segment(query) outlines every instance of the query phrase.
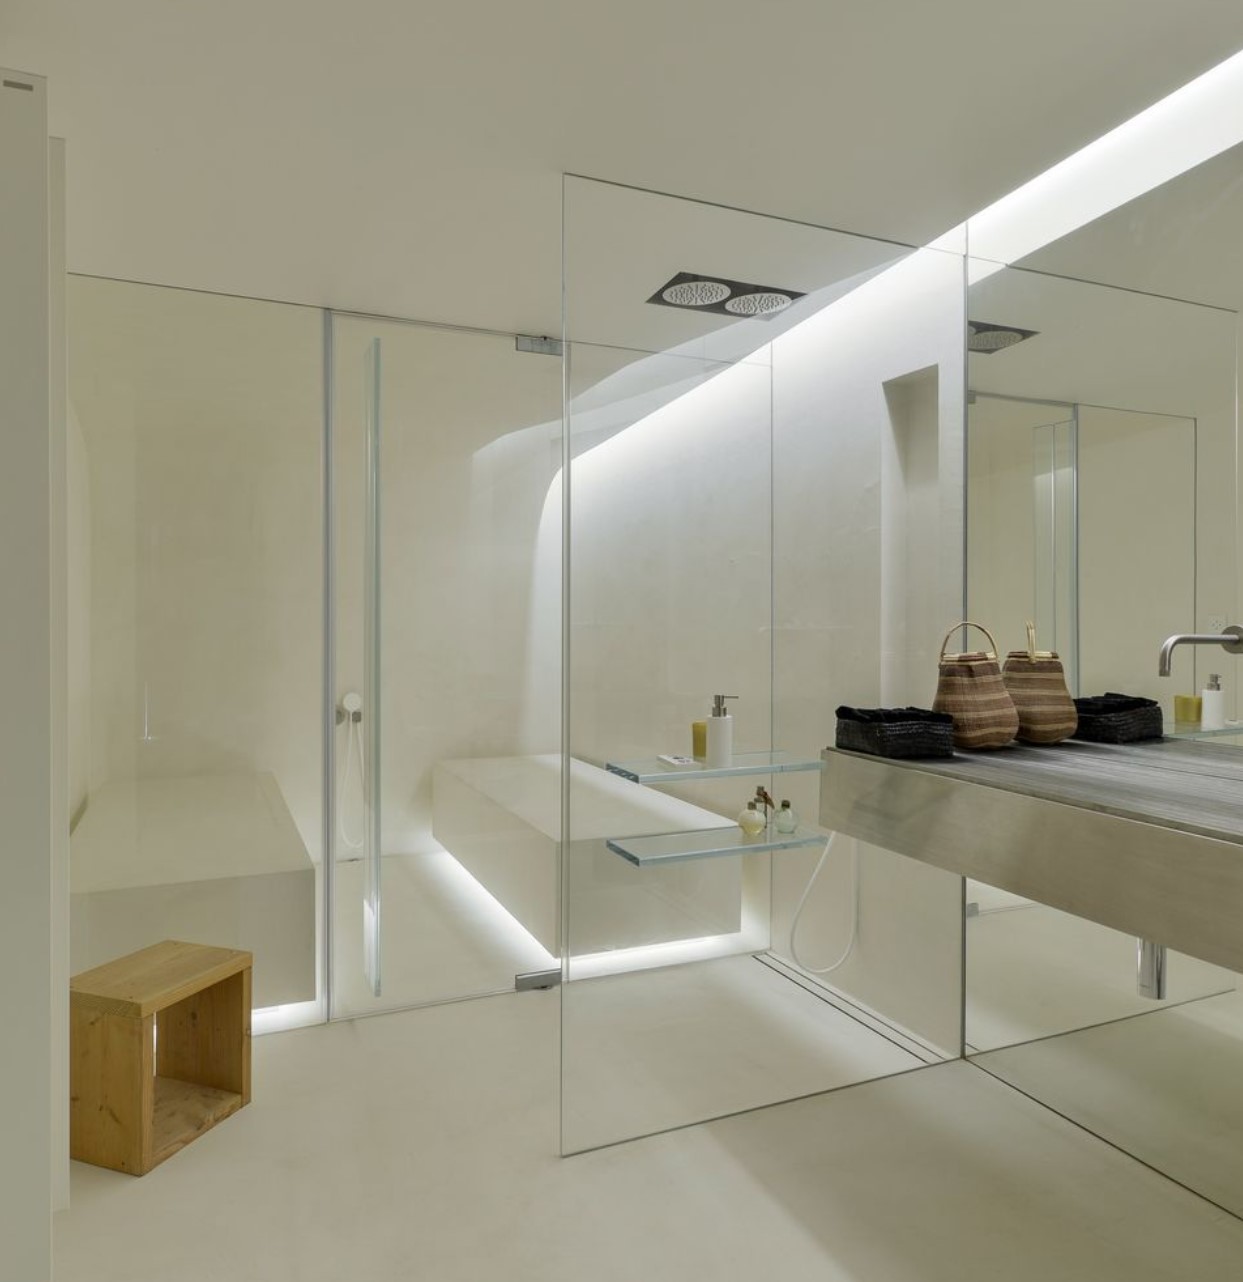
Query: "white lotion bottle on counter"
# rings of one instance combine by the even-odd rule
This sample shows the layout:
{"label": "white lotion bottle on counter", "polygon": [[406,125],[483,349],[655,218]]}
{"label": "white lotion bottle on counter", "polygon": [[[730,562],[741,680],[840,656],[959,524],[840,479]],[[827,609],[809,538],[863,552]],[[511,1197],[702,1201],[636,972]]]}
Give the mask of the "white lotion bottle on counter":
{"label": "white lotion bottle on counter", "polygon": [[714,695],[711,715],[707,718],[706,751],[705,763],[707,767],[716,769],[727,768],[732,764],[733,748],[733,717],[725,710],[725,700],[736,699],[736,695]]}
{"label": "white lotion bottle on counter", "polygon": [[1204,731],[1225,729],[1225,699],[1219,674],[1210,674],[1207,686],[1202,691],[1202,704],[1200,729]]}

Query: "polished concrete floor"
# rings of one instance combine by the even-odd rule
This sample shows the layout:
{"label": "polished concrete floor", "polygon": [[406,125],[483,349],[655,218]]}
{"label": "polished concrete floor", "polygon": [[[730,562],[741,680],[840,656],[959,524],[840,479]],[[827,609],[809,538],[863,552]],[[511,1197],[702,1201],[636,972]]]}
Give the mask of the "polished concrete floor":
{"label": "polished concrete floor", "polygon": [[516,994],[262,1037],[255,1045],[255,1103],[141,1180],[75,1164],[72,1208],[57,1218],[56,1282],[527,1282],[679,1282],[698,1278],[742,1282],[764,1277],[823,1282],[1232,1282],[1243,1277],[1243,1224],[967,1063],[954,1062],[566,1159],[557,1155],[560,1000],[553,992]]}
{"label": "polished concrete floor", "polygon": [[977,1064],[1243,1218],[1243,993],[1229,992],[979,1056]]}
{"label": "polished concrete floor", "polygon": [[572,982],[564,990],[562,1014],[564,1149],[573,1152],[919,1068],[927,1061],[858,1021],[752,956],[744,955]]}
{"label": "polished concrete floor", "polygon": [[1201,960],[1170,951],[1168,999],[1159,1003],[1136,994],[1136,943],[1131,935],[968,881],[968,899],[979,903],[981,912],[966,919],[966,1043],[971,1050],[992,1050],[1164,1009],[1235,989],[1236,974]]}

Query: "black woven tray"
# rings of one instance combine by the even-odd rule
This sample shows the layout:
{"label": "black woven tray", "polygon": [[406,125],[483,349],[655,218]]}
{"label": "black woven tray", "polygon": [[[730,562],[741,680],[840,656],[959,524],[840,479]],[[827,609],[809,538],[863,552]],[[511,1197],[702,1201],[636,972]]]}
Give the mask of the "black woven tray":
{"label": "black woven tray", "polygon": [[1092,742],[1119,744],[1163,738],[1163,715],[1160,705],[1154,700],[1111,692],[1101,696],[1074,699],[1078,715],[1078,727],[1072,738]]}
{"label": "black woven tray", "polygon": [[898,759],[949,757],[953,756],[953,719],[950,715],[917,708],[875,709],[859,709],[841,706],[837,710],[835,747],[856,752]]}

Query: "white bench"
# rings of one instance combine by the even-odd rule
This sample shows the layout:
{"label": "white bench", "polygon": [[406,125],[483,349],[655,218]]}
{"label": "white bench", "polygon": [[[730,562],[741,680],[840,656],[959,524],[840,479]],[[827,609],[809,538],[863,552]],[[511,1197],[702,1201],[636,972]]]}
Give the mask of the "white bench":
{"label": "white bench", "polygon": [[71,973],[77,973],[166,938],[201,940],[254,953],[254,999],[258,1007],[312,1000],[315,995],[316,870],[274,776],[266,771],[230,773],[111,780],[95,791],[71,839]]}
{"label": "white bench", "polygon": [[[570,947],[574,955],[736,932],[741,924],[741,861],[719,860],[640,870],[606,849],[605,838],[735,826],[733,820],[650,788],[643,787],[586,762],[571,759],[569,910]],[[440,761],[434,771],[433,836],[551,953],[560,954],[558,907],[558,852],[561,823],[561,756],[546,755]]]}

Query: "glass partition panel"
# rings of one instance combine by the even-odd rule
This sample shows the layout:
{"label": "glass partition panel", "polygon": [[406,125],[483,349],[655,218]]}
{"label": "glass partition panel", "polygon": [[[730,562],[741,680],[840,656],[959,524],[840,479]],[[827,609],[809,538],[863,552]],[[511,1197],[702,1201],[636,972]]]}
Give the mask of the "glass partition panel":
{"label": "glass partition panel", "polygon": [[[882,592],[887,541],[917,507],[934,569],[926,597],[956,617],[962,602],[961,511],[942,528],[938,484],[960,484],[962,260],[608,184],[566,179],[564,220],[568,444],[568,735],[564,764],[567,835],[563,885],[562,1086],[563,1151],[572,1152],[901,1071],[959,1052],[962,883],[884,852],[855,853],[844,840],[809,887],[829,834],[818,824],[821,751],[832,741],[834,701],[876,705],[886,669],[908,664],[905,634],[881,638],[881,615],[907,607],[904,588]],[[823,977],[794,960],[787,937],[804,889],[807,908],[799,937],[817,966],[857,935],[848,976]],[[910,447],[911,487],[899,483],[895,429]],[[906,1006],[894,986],[922,971]],[[882,534],[881,472],[893,489]],[[913,1008],[931,999],[936,1012],[922,1021]]]}
{"label": "glass partition panel", "polygon": [[[969,508],[968,573],[972,613],[997,626],[1002,649],[1023,646],[1021,606],[1030,602],[1042,645],[1062,651],[1073,691],[1092,696],[1114,691],[1159,701],[1168,735],[1199,734],[1183,714],[1213,671],[1223,676],[1229,719],[1235,716],[1238,662],[1218,646],[1187,644],[1174,648],[1170,676],[1158,675],[1162,642],[1174,634],[1219,634],[1238,617],[1236,473],[1236,317],[1233,311],[976,261],[969,266]],[[1243,1066],[1243,1010],[1233,971],[1211,963],[1212,947],[1182,933],[1179,952],[1151,939],[1167,966],[1164,988],[1141,982],[1136,937],[1062,910],[1077,898],[1069,885],[1057,909],[982,883],[968,882],[966,1043],[975,1063],[1242,1215],[1243,1162],[1220,1135],[1236,1136],[1242,1121],[1234,1089]],[[1213,793],[1213,774],[1230,775],[1232,748],[1215,743],[1159,744],[1117,752],[1147,751],[1149,797]],[[1118,229],[1120,264],[1150,229],[1137,214]],[[1164,896],[1175,902],[1201,876],[1190,862],[1169,880]],[[1094,783],[1094,804],[1111,807],[1110,781]],[[1085,876],[1096,856],[1085,835]],[[1124,903],[1133,888],[1119,884],[1114,894]],[[1215,788],[1225,798],[1231,786],[1223,778]]]}
{"label": "glass partition panel", "polygon": [[969,397],[967,419],[967,525],[968,615],[996,628],[1001,620],[1034,620],[1041,645],[1062,655],[1072,691],[1077,694],[1077,526],[1075,465],[1077,426],[1074,406],[1022,400],[974,392]]}
{"label": "glass partition panel", "polygon": [[[364,825],[362,890],[363,972],[372,997],[380,997],[382,984],[381,911],[383,816],[382,770],[383,753],[382,624],[382,523],[381,502],[382,480],[382,341],[376,336],[367,346],[364,356],[365,509],[364,514],[364,638],[362,707],[358,712],[368,725],[367,733],[359,738],[359,770],[362,780]],[[350,765],[348,749],[354,744],[352,708],[345,708],[343,699],[342,712],[348,717],[346,766]],[[366,744],[367,756],[363,757],[362,742]]]}
{"label": "glass partition panel", "polygon": [[255,1006],[290,1006],[316,1018],[317,895],[322,851],[322,316],[318,310],[98,279],[69,278],[71,775],[74,812],[71,848],[71,963],[74,973],[168,937],[253,951]]}
{"label": "glass partition panel", "polygon": [[1051,647],[1064,656],[1064,667],[1070,691],[1079,694],[1079,542],[1078,501],[1081,479],[1079,465],[1079,424],[1077,415],[1066,421],[1037,426],[1032,435],[1035,509],[1035,615],[1036,633],[1045,635]]}
{"label": "glass partition panel", "polygon": [[551,985],[557,979],[560,793],[561,516],[561,363],[557,355],[525,350],[510,336],[337,314],[332,318],[337,683],[334,1014],[346,1016],[512,990],[518,981]]}

